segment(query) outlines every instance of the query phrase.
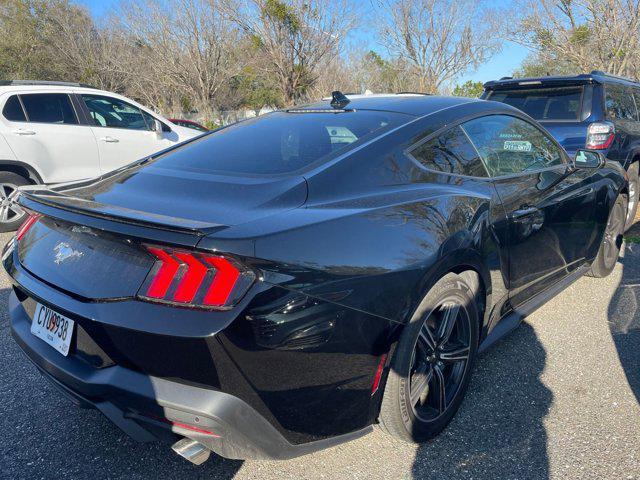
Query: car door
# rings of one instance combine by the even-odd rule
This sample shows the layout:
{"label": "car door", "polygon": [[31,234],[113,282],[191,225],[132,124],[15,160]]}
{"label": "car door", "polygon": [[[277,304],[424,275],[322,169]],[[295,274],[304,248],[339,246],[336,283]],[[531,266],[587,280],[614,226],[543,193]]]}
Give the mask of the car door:
{"label": "car door", "polygon": [[118,98],[94,94],[79,94],[87,109],[89,117],[96,123],[92,129],[98,144],[101,171],[105,173],[161,150],[169,146],[173,143],[161,133],[157,134],[154,130],[154,118],[136,106]]}
{"label": "car door", "polygon": [[81,124],[70,97],[67,93],[41,92],[8,94],[2,107],[3,133],[17,160],[33,166],[39,173],[45,183],[53,183],[80,180],[100,175],[98,151],[95,139],[90,126]]}
{"label": "car door", "polygon": [[509,294],[512,305],[516,307],[585,264],[585,257],[600,240],[603,225],[596,215],[596,193],[589,170],[578,170],[571,168],[566,155],[559,145],[544,131],[522,118],[506,115],[490,115],[466,122],[462,126],[485,162],[505,211],[507,222],[506,245],[509,261]]}

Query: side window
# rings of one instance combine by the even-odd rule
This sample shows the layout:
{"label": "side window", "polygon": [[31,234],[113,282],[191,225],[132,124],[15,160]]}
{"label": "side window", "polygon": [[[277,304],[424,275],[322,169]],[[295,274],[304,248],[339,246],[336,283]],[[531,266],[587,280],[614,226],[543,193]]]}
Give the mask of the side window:
{"label": "side window", "polygon": [[149,130],[153,130],[154,126],[155,118],[146,112],[142,110],[140,110],[141,113]]}
{"label": "side window", "polygon": [[26,118],[19,99],[17,95],[12,95],[7,101],[3,109],[3,115],[8,121],[26,122]]}
{"label": "side window", "polygon": [[630,91],[622,86],[613,84],[607,84],[605,87],[605,105],[607,117],[612,119],[633,120],[637,118],[636,108]]}
{"label": "side window", "polygon": [[33,122],[55,124],[78,124],[78,120],[68,95],[60,93],[44,93],[40,94],[25,94],[20,96],[29,122]]}
{"label": "side window", "polygon": [[462,127],[480,154],[488,170],[490,175],[494,177],[538,170],[545,168],[564,164],[565,162],[561,149],[552,141],[550,137],[537,127],[521,119],[505,115],[491,115],[472,120],[463,124]]}
{"label": "side window", "polygon": [[95,95],[82,95],[83,100],[89,111],[90,115],[95,122],[97,126],[103,127],[129,129],[136,130],[149,130],[151,129],[147,124],[142,112],[139,108],[118,99],[110,97]]}
{"label": "side window", "polygon": [[428,169],[449,173],[466,175],[478,177],[488,177],[487,171],[476,150],[460,127],[454,127],[437,137],[419,145],[410,151],[410,154],[419,162]]}

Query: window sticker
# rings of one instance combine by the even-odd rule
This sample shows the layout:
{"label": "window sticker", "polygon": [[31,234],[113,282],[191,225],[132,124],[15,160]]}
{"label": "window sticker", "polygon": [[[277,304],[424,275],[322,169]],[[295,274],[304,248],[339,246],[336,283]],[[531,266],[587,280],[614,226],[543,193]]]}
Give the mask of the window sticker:
{"label": "window sticker", "polygon": [[511,140],[509,141],[505,141],[503,146],[503,150],[508,151],[524,152],[528,152],[532,151],[532,144],[528,141],[519,141]]}

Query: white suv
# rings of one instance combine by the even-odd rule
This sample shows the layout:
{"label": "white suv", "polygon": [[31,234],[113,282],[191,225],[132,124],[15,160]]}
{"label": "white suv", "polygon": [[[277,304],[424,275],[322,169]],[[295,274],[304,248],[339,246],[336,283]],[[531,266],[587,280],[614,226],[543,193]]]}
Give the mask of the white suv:
{"label": "white suv", "polygon": [[197,131],[175,125],[148,109],[125,97],[79,84],[56,82],[15,81],[0,83],[0,232],[14,230],[20,225],[25,214],[7,198],[19,186],[29,184],[47,184],[81,180],[96,177],[189,138],[199,135]]}

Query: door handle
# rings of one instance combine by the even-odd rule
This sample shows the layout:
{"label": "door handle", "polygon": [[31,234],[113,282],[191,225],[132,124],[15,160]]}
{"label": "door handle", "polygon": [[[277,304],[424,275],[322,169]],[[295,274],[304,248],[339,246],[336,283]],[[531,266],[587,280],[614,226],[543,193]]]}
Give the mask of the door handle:
{"label": "door handle", "polygon": [[511,218],[513,219],[517,219],[535,214],[540,212],[539,208],[533,207],[523,207],[521,208],[516,210],[511,213]]}
{"label": "door handle", "polygon": [[13,133],[19,135],[35,135],[36,133],[36,132],[32,130],[29,130],[22,128],[14,130],[13,129]]}
{"label": "door handle", "polygon": [[101,141],[108,143],[118,143],[119,141],[118,139],[110,136],[108,136],[100,138]]}

